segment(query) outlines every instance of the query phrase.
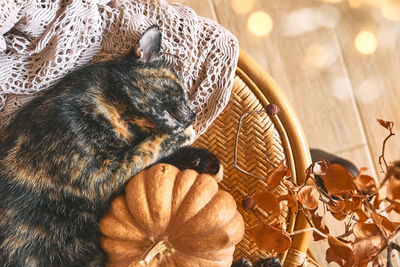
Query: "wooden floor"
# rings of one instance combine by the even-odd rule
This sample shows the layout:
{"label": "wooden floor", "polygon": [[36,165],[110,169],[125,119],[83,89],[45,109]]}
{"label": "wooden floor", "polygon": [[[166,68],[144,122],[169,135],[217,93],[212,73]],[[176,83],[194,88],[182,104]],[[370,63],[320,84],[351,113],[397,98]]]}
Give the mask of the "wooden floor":
{"label": "wooden floor", "polygon": [[[396,135],[390,140],[386,149],[386,158],[390,161],[400,159],[400,114],[399,110],[400,92],[400,53],[396,45],[399,41],[400,23],[391,21],[382,16],[378,7],[369,5],[353,8],[349,3],[357,3],[361,1],[329,1],[341,3],[329,4],[316,0],[287,0],[283,1],[271,0],[240,0],[244,2],[253,2],[253,7],[246,12],[245,8],[237,11],[233,10],[231,0],[169,0],[169,2],[178,2],[193,8],[200,15],[216,20],[237,37],[241,48],[248,52],[278,83],[291,103],[300,120],[310,147],[323,149],[351,160],[359,167],[364,166],[369,168],[369,174],[382,179],[378,158],[382,149],[382,142],[388,132],[377,124],[376,118],[394,121]],[[263,11],[269,14],[272,19],[273,27],[268,35],[261,37],[256,36],[249,31],[247,24],[249,16],[255,11]],[[374,53],[367,55],[358,52],[354,44],[355,36],[362,30],[369,30],[377,37],[377,47]],[[318,251],[319,243],[312,246],[322,261],[326,257]],[[372,4],[380,1],[363,0]]]}

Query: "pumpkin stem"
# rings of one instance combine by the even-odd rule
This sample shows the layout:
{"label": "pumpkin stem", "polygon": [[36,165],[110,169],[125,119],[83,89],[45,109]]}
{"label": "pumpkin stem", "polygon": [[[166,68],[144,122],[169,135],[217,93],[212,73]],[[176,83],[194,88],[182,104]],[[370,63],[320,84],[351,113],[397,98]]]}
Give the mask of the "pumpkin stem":
{"label": "pumpkin stem", "polygon": [[157,243],[153,244],[147,251],[145,255],[145,258],[140,261],[141,266],[147,266],[148,263],[158,254],[163,255],[166,250],[170,250],[170,248],[168,245],[167,241],[163,239]]}

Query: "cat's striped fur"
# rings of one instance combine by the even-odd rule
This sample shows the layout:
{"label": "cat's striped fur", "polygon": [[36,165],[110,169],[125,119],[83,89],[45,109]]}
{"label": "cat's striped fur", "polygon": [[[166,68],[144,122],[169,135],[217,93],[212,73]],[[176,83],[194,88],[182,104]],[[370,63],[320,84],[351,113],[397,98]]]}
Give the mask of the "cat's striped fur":
{"label": "cat's striped fur", "polygon": [[0,135],[0,266],[100,266],[104,264],[105,256],[99,245],[97,222],[104,213],[112,198],[134,174],[193,141],[194,133],[191,124],[195,117],[181,83],[174,72],[157,58],[161,35],[157,27],[152,27],[147,30],[133,53],[112,62],[94,64],[71,73],[53,88],[35,99],[20,111],[16,118]]}

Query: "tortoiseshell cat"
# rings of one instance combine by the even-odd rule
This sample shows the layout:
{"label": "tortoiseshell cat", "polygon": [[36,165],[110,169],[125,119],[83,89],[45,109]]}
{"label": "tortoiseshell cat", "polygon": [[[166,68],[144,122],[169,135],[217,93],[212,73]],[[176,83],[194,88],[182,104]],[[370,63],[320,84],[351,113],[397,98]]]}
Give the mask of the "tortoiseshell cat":
{"label": "tortoiseshell cat", "polygon": [[[193,141],[194,133],[191,125],[195,116],[181,83],[174,72],[158,58],[161,42],[161,33],[157,26],[151,26],[142,36],[133,53],[112,62],[94,64],[71,73],[54,87],[28,104],[0,136],[0,266],[102,266],[106,258],[99,244],[97,222],[105,212],[113,196],[120,192],[128,180],[139,171],[167,156]],[[198,161],[194,160],[193,164],[198,165]]]}

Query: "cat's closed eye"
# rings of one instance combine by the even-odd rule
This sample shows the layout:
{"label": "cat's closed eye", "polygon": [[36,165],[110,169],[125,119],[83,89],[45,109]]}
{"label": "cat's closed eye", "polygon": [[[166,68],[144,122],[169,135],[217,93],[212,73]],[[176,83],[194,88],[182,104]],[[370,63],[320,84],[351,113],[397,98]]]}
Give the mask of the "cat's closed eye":
{"label": "cat's closed eye", "polygon": [[133,52],[115,61],[94,64],[70,73],[58,84],[33,100],[21,110],[1,136],[0,151],[0,263],[6,266],[103,266],[106,256],[99,245],[97,223],[106,211],[111,200],[122,190],[129,179],[141,170],[172,154],[193,141],[195,134],[192,125],[195,115],[181,82],[175,73],[159,56],[162,36],[158,26],[151,26],[141,37]]}

